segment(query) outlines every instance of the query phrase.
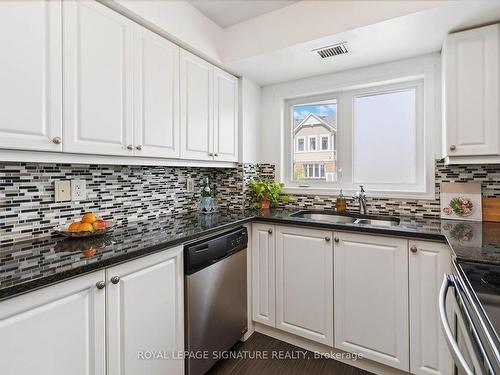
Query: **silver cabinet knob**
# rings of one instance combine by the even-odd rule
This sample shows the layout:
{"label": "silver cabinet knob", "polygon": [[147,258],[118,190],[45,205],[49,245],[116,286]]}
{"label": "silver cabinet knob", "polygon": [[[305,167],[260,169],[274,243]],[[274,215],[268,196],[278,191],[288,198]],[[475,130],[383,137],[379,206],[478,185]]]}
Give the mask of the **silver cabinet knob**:
{"label": "silver cabinet knob", "polygon": [[273,230],[272,229],[268,229],[268,234],[272,234],[273,232]]}
{"label": "silver cabinet knob", "polygon": [[328,242],[330,242],[331,238],[329,237],[325,237],[325,241]]}
{"label": "silver cabinet knob", "polygon": [[96,284],[97,289],[101,289],[105,288],[105,282],[103,281],[98,281]]}
{"label": "silver cabinet knob", "polygon": [[118,276],[114,276],[110,279],[113,284],[118,284],[120,280],[120,277]]}
{"label": "silver cabinet knob", "polygon": [[452,151],[455,151],[456,150],[456,146],[454,145],[450,145],[449,149]]}
{"label": "silver cabinet knob", "polygon": [[141,151],[143,146],[141,145],[137,145],[136,148],[137,150]]}
{"label": "silver cabinet knob", "polygon": [[216,153],[213,155],[216,157],[218,157],[218,154]]}
{"label": "silver cabinet knob", "polygon": [[414,253],[416,253],[418,250],[416,246],[414,244],[412,247],[411,245],[410,251]]}
{"label": "silver cabinet knob", "polygon": [[62,140],[60,137],[54,137],[52,140],[53,143],[56,144],[61,144]]}
{"label": "silver cabinet knob", "polygon": [[130,145],[127,145],[127,149],[129,150],[133,150],[133,148],[134,148],[132,144],[128,144]]}
{"label": "silver cabinet knob", "polygon": [[337,244],[339,242],[339,238],[337,237],[335,237],[334,240]]}
{"label": "silver cabinet knob", "polygon": [[209,153],[209,156],[213,157],[215,155],[213,153]]}

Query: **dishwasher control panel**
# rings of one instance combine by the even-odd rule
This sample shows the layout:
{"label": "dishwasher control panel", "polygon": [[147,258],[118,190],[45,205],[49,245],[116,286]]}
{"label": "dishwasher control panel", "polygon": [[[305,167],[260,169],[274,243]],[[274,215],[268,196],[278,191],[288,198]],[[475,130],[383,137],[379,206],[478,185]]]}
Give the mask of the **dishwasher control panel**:
{"label": "dishwasher control panel", "polygon": [[189,275],[205,268],[247,247],[248,237],[247,229],[243,227],[234,229],[185,246],[184,249],[184,264],[185,274]]}

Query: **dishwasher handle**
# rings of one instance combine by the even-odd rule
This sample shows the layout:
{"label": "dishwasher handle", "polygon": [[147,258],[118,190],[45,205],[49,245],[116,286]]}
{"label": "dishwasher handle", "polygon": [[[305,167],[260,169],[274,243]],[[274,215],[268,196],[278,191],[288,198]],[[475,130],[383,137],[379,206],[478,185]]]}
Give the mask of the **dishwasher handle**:
{"label": "dishwasher handle", "polygon": [[467,375],[474,375],[473,371],[470,368],[459,348],[457,341],[455,339],[450,327],[446,309],[446,302],[448,289],[451,287],[456,287],[455,278],[451,275],[444,275],[443,281],[440,289],[439,298],[439,310],[441,326],[445,336],[445,339],[455,363],[459,369]]}

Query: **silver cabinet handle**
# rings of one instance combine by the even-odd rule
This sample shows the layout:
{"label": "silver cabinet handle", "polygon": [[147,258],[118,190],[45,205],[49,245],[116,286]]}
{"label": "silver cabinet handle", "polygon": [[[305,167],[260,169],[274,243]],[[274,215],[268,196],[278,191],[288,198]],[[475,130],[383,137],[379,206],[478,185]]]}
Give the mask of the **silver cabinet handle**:
{"label": "silver cabinet handle", "polygon": [[410,247],[410,251],[414,253],[416,253],[418,250],[418,248],[414,245]]}
{"label": "silver cabinet handle", "polygon": [[54,137],[52,140],[53,143],[56,144],[61,144],[62,140],[60,137]]}
{"label": "silver cabinet handle", "polygon": [[455,151],[456,150],[456,146],[452,144],[452,146],[451,144],[449,148],[450,150],[451,151]]}
{"label": "silver cabinet handle", "polygon": [[455,286],[455,281],[453,275],[444,275],[443,282],[440,289],[439,298],[439,310],[441,326],[444,333],[445,339],[450,350],[452,356],[457,366],[464,373],[468,375],[474,375],[474,374],[469,367],[465,359],[460,351],[458,344],[455,339],[449,325],[448,320],[446,309],[446,304],[447,292],[450,286]]}
{"label": "silver cabinet handle", "polygon": [[127,145],[127,149],[129,150],[133,150],[133,148],[134,148],[132,144],[128,144],[130,145]]}
{"label": "silver cabinet handle", "polygon": [[335,237],[334,240],[336,243],[339,243],[339,238],[337,237]]}
{"label": "silver cabinet handle", "polygon": [[273,232],[273,230],[272,229],[268,229],[268,234],[272,234]]}
{"label": "silver cabinet handle", "polygon": [[105,282],[103,281],[98,281],[96,284],[97,289],[101,289],[105,288]]}
{"label": "silver cabinet handle", "polygon": [[137,145],[136,148],[137,150],[141,151],[143,146],[141,145]]}
{"label": "silver cabinet handle", "polygon": [[120,277],[118,276],[114,276],[110,279],[113,284],[118,284],[120,280]]}
{"label": "silver cabinet handle", "polygon": [[327,236],[326,238],[325,236],[325,241],[328,242],[330,242],[331,238]]}

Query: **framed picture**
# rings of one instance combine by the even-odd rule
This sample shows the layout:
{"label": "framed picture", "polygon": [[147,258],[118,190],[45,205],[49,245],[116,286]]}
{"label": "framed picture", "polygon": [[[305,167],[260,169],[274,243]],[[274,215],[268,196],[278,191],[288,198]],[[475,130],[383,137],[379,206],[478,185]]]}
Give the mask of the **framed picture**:
{"label": "framed picture", "polygon": [[441,218],[446,219],[466,220],[475,221],[482,221],[481,183],[441,183],[440,203],[441,213]]}

